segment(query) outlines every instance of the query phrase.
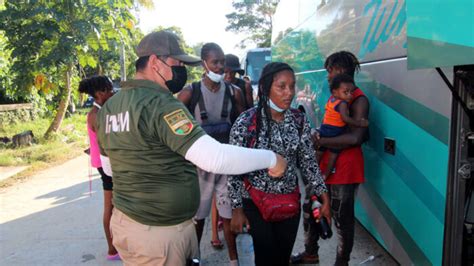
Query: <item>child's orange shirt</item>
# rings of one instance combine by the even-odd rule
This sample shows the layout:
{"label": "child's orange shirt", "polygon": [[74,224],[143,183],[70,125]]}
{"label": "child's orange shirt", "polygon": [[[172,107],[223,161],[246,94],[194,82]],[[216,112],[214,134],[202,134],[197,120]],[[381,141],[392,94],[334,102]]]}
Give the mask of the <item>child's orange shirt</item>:
{"label": "child's orange shirt", "polygon": [[341,115],[337,109],[338,106],[343,100],[338,99],[333,96],[331,96],[328,100],[325,106],[325,113],[323,119],[322,124],[329,125],[336,127],[345,127],[346,123],[342,120],[342,116]]}

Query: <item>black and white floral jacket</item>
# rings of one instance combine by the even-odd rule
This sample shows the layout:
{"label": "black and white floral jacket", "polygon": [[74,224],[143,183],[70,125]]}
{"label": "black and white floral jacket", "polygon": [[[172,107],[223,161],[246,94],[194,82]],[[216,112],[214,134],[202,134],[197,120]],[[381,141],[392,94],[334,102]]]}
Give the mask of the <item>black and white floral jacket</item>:
{"label": "black and white floral jacket", "polygon": [[[247,176],[251,185],[257,189],[269,193],[277,193],[284,194],[293,192],[298,184],[297,168],[299,168],[306,184],[310,186],[311,192],[318,196],[327,191],[316,159],[311,137],[311,130],[307,118],[298,110],[291,109],[285,111],[284,118],[282,122],[273,121],[268,124],[265,118],[265,114],[262,110],[262,126],[256,144],[253,148],[266,149],[272,150],[281,155],[288,161],[288,167],[286,172],[282,178],[276,179],[269,176],[266,169],[252,172],[244,175],[228,176],[228,187],[231,204],[233,209],[242,207],[242,198],[250,198],[249,193],[244,189],[243,178]],[[230,135],[230,144],[238,146],[247,147],[252,146],[247,143],[253,139],[250,128],[255,126],[256,106],[241,114],[234,123]],[[267,130],[271,130],[271,145],[269,145],[269,140],[266,136]]]}

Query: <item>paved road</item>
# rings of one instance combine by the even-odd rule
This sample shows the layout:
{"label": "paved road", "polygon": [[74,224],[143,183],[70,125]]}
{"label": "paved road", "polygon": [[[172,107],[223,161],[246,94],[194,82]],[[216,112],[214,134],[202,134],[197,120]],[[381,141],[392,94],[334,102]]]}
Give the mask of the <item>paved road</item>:
{"label": "paved road", "polygon": [[[0,191],[0,265],[120,265],[120,262],[110,262],[105,260],[106,245],[101,223],[103,198],[100,178],[93,171],[90,184],[87,157],[84,155],[58,166],[39,173],[28,181]],[[352,264],[356,265],[371,255],[376,256],[375,260],[364,265],[397,265],[390,257],[361,227],[357,225],[356,236],[357,241],[352,256]],[[210,245],[210,234],[209,223],[207,223],[202,248],[202,265],[227,265],[227,250],[215,251]],[[334,262],[336,238],[321,243],[321,265],[330,265]],[[303,244],[303,237],[300,226],[300,230],[295,246],[295,250],[301,249]]]}

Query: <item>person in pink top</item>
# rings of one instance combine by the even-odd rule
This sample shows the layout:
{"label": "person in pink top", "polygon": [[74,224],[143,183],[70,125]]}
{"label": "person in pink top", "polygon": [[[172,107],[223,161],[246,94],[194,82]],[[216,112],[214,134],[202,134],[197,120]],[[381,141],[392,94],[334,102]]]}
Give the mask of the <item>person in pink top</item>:
{"label": "person in pink top", "polygon": [[113,85],[109,78],[105,76],[94,76],[81,81],[79,85],[79,92],[87,94],[94,98],[93,106],[87,116],[87,127],[90,143],[90,151],[91,165],[98,170],[101,176],[104,192],[104,203],[103,224],[108,246],[107,260],[119,260],[120,256],[112,243],[112,237],[110,231],[110,221],[112,214],[113,207],[112,200],[112,187],[113,189],[112,177],[106,174],[102,166],[99,147],[96,135],[96,117],[97,113],[101,107],[113,94]]}

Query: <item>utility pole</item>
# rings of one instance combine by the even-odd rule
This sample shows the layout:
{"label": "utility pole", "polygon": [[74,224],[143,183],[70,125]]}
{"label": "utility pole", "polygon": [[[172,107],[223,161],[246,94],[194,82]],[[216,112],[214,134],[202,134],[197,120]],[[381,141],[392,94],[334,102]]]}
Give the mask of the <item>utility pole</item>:
{"label": "utility pole", "polygon": [[121,68],[121,81],[126,81],[126,72],[125,61],[126,63],[124,42],[122,39],[121,46],[120,60]]}

